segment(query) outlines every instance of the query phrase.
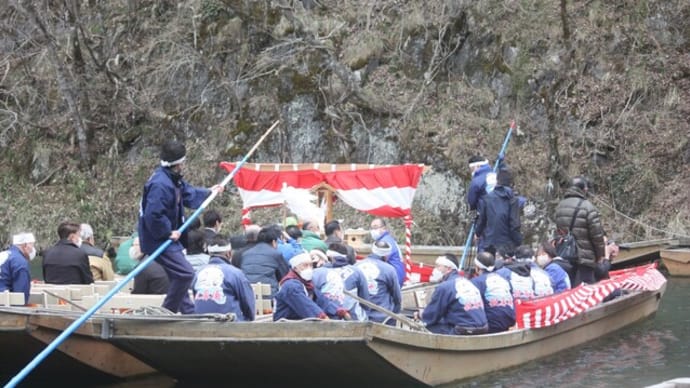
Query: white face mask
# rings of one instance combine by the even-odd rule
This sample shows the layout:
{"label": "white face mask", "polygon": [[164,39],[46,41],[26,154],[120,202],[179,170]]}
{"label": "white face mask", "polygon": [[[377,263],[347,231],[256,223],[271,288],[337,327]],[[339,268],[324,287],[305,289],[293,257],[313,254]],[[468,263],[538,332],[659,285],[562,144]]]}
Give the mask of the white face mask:
{"label": "white face mask", "polygon": [[313,269],[311,268],[308,268],[304,269],[299,273],[300,277],[306,281],[308,281],[312,280],[313,273]]}
{"label": "white face mask", "polygon": [[372,238],[372,239],[377,240],[382,234],[380,230],[381,229],[372,229],[371,231],[370,229],[370,234]]}
{"label": "white face mask", "polygon": [[540,266],[538,267],[544,268],[550,261],[550,259],[548,255],[541,255],[536,257],[536,263]]}
{"label": "white face mask", "polygon": [[80,236],[76,241],[75,244],[77,247],[81,247],[82,243],[82,240]]}
{"label": "white face mask", "polygon": [[430,282],[432,282],[436,283],[441,281],[444,275],[444,274],[440,269],[436,268],[434,268],[431,275],[429,279]]}
{"label": "white face mask", "polygon": [[137,260],[139,260],[142,253],[141,253],[140,249],[136,246],[134,246],[130,247],[128,254],[129,253],[130,258]]}
{"label": "white face mask", "polygon": [[35,247],[31,247],[31,251],[29,253],[29,260],[33,260],[35,258],[37,253]]}

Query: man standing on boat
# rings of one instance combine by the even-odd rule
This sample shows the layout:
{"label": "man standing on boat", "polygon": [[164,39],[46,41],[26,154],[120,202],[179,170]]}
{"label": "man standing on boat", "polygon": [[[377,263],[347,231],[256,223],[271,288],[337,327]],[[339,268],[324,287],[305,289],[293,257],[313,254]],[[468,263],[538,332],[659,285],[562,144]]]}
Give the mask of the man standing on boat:
{"label": "man standing on boat", "polygon": [[598,209],[586,198],[589,191],[589,183],[586,178],[579,176],[572,179],[571,186],[565,193],[564,198],[558,205],[555,212],[555,220],[559,234],[563,235],[567,234],[571,224],[573,229],[569,231],[576,240],[578,251],[578,258],[574,265],[575,277],[572,286],[576,287],[583,282],[590,284],[595,282],[594,272],[596,265],[605,258],[605,248],[604,233]]}
{"label": "man standing on boat", "polygon": [[487,193],[487,177],[492,173],[492,169],[487,159],[476,154],[469,159],[469,167],[472,177],[467,194],[467,202],[470,210],[474,210],[478,207],[480,199]]}
{"label": "man standing on boat", "polygon": [[478,251],[485,251],[489,246],[500,247],[504,247],[508,249],[513,249],[521,244],[523,237],[520,231],[521,224],[520,215],[520,207],[517,199],[513,194],[512,187],[512,174],[507,170],[503,169],[498,172],[497,185],[492,191],[481,198],[478,207],[478,215],[476,227],[476,234],[478,238]]}
{"label": "man standing on boat", "polygon": [[12,240],[12,244],[7,251],[0,252],[0,292],[4,291],[15,292],[23,292],[25,296],[25,305],[29,300],[31,282],[29,262],[36,257],[35,238],[32,233],[20,233],[13,236]]}
{"label": "man standing on boat", "polygon": [[391,247],[391,251],[389,255],[387,255],[387,263],[393,266],[397,275],[397,280],[400,287],[404,284],[406,276],[405,266],[402,260],[402,256],[401,251],[397,242],[388,229],[385,221],[381,218],[376,218],[371,222],[370,229],[370,234],[375,243],[382,241],[387,243]]}
{"label": "man standing on boat", "polygon": [[179,229],[184,223],[184,208],[198,208],[213,191],[222,192],[224,187],[217,185],[209,189],[192,186],[182,179],[186,152],[185,144],[174,141],[168,141],[162,146],[160,165],[145,184],[140,205],[138,229],[142,252],[151,255],[169,239],[173,241],[155,260],[162,265],[169,277],[170,285],[162,307],[174,312],[180,312],[184,314],[194,313],[194,305],[189,296],[188,291],[194,276],[194,270],[185,258]]}

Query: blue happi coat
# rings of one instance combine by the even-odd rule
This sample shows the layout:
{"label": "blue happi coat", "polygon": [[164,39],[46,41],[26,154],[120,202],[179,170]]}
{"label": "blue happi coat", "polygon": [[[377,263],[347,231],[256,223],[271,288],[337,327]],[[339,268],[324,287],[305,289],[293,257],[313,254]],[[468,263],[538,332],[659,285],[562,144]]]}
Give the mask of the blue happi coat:
{"label": "blue happi coat", "polygon": [[[160,246],[169,239],[171,232],[178,229],[185,222],[184,213],[185,208],[197,209],[211,192],[209,189],[196,187],[190,185],[181,178],[174,183],[169,168],[158,167],[144,186],[144,192],[140,206],[140,213],[138,231],[142,252],[150,255]],[[184,248],[179,240],[169,245],[168,250],[179,251]]]}
{"label": "blue happi coat", "polygon": [[6,251],[0,252],[0,291],[23,292],[25,296],[25,304],[28,303],[31,283],[29,261],[23,255],[19,248],[13,245]]}
{"label": "blue happi coat", "polygon": [[[382,257],[372,254],[356,264],[356,267],[362,271],[367,281],[367,286],[369,297],[367,300],[379,306],[396,313],[400,312],[401,306],[401,293],[397,275],[393,266],[383,261]],[[370,320],[377,322],[383,322],[389,316],[381,312],[371,309],[366,309]],[[395,324],[391,320],[390,324]]]}
{"label": "blue happi coat", "polygon": [[485,272],[471,280],[479,290],[482,296],[490,333],[505,331],[515,324],[515,313],[513,297],[511,291],[510,283],[502,276],[494,272]]}
{"label": "blue happi coat", "polygon": [[369,299],[368,285],[367,280],[360,269],[349,264],[347,256],[335,256],[334,263],[330,263],[318,268],[314,271],[313,280],[314,285],[323,295],[334,303],[339,307],[345,308],[350,313],[352,320],[363,321],[367,320],[367,314],[357,300],[349,296],[345,295],[343,291],[346,290],[364,299]]}
{"label": "blue happi coat", "polygon": [[447,279],[437,286],[432,295],[431,300],[424,309],[422,316],[423,322],[430,331],[440,334],[454,334],[455,326],[466,328],[481,328],[487,326],[487,319],[481,294],[479,290],[472,282],[453,271]]}
{"label": "blue happi coat", "polygon": [[200,269],[194,278],[193,285],[195,312],[199,314],[208,313],[234,313],[239,321],[253,321],[255,317],[255,297],[250,283],[244,273],[219,257],[211,257],[208,264]]}
{"label": "blue happi coat", "polygon": [[[275,310],[273,314],[273,320],[276,321],[281,319],[296,320],[300,320],[310,318],[320,318],[333,317],[337,316],[337,306],[321,294],[319,290],[313,287],[313,283],[303,281],[294,270],[290,270],[286,276],[281,281],[279,291],[274,295],[275,303]],[[306,283],[312,288],[307,289]]]}
{"label": "blue happi coat", "polygon": [[534,282],[530,275],[531,268],[529,263],[511,263],[496,271],[496,273],[502,276],[510,283],[513,299],[523,299],[527,300],[535,298],[534,286]]}

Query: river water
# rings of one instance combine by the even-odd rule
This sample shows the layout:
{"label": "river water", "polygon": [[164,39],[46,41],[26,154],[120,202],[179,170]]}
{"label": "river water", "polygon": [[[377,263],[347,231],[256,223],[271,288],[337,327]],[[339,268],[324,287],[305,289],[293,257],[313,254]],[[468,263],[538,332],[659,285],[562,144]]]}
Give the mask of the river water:
{"label": "river water", "polygon": [[[490,387],[641,387],[680,377],[690,377],[690,279],[670,278],[665,295],[655,316],[592,342],[564,351],[545,359],[535,361],[510,369],[457,384],[446,385],[445,388]],[[181,388],[183,386],[164,376],[154,376],[142,380],[99,386],[103,388],[127,388],[150,387]],[[302,373],[309,374],[307,367]],[[90,385],[85,380],[83,385]]]}
{"label": "river water", "polygon": [[637,387],[641,387],[680,377],[690,377],[690,278],[669,278],[666,292],[660,304],[660,308],[655,316],[599,339],[569,350],[564,351],[545,359],[539,360],[461,384],[451,385],[447,387]]}

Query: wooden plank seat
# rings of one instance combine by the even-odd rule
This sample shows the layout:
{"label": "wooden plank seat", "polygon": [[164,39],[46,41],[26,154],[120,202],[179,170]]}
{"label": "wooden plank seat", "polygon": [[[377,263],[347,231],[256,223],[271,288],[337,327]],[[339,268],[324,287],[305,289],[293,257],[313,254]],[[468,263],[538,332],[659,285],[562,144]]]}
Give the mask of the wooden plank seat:
{"label": "wooden plank seat", "polygon": [[[106,313],[122,313],[128,310],[134,310],[144,307],[153,306],[157,307],[161,306],[165,297],[165,294],[139,294],[119,293],[112,296],[99,310],[99,312]],[[96,294],[85,296],[81,301],[80,305],[86,308],[90,308],[98,302],[102,297],[101,295]]]}
{"label": "wooden plank seat", "polygon": [[264,315],[268,315],[272,314],[273,309],[271,295],[271,288],[269,284],[259,283],[252,283],[252,288],[254,293],[255,299],[255,304],[256,316],[259,317]]}
{"label": "wooden plank seat", "polygon": [[4,292],[0,292],[0,306],[20,306],[24,305],[24,293],[18,292],[2,291]]}

